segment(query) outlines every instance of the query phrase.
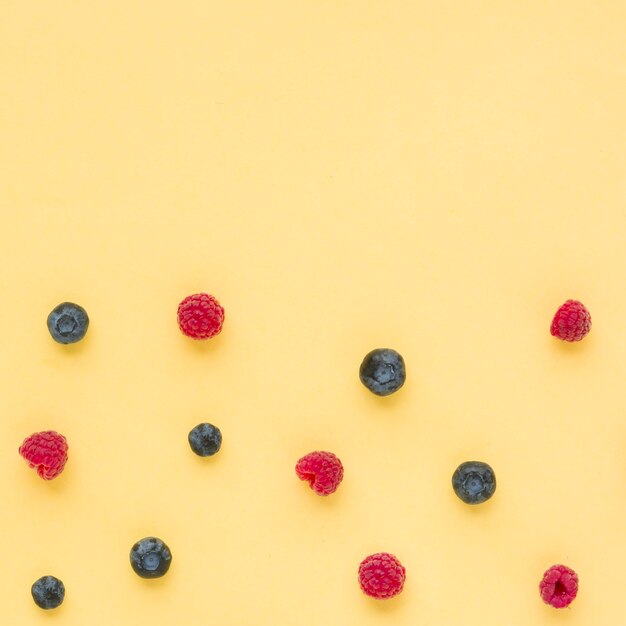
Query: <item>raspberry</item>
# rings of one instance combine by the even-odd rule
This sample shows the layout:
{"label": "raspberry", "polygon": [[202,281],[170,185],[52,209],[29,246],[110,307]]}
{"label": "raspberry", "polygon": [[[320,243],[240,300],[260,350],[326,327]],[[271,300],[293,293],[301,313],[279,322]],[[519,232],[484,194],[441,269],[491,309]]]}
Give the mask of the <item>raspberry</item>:
{"label": "raspberry", "polygon": [[582,340],[589,332],[591,328],[591,317],[589,312],[585,306],[580,302],[575,300],[567,300],[557,311],[552,321],[550,331],[552,335],[568,342],[574,342]]}
{"label": "raspberry", "polygon": [[576,598],[578,591],[578,575],[571,569],[563,565],[554,565],[545,572],[539,585],[540,595],[544,602],[555,608],[562,608],[566,607]]}
{"label": "raspberry", "polygon": [[194,339],[208,339],[217,335],[221,332],[224,319],[224,310],[216,298],[206,293],[199,293],[188,296],[179,304],[178,311],[178,323],[181,331],[186,335]]}
{"label": "raspberry", "polygon": [[68,458],[68,445],[64,436],[54,431],[46,431],[35,433],[25,439],[19,450],[20,455],[28,462],[30,468],[37,468],[37,472],[40,477],[45,480],[51,480],[57,477],[63,470]]}
{"label": "raspberry", "polygon": [[365,558],[361,563],[359,567],[359,583],[362,590],[366,595],[378,599],[388,599],[402,592],[406,575],[406,571],[404,567],[394,555],[387,553],[376,553]]}
{"label": "raspberry", "polygon": [[299,459],[296,465],[296,473],[300,479],[308,481],[311,489],[321,496],[329,495],[336,491],[343,478],[343,467],[341,462],[337,456],[330,452],[318,451],[310,453]]}

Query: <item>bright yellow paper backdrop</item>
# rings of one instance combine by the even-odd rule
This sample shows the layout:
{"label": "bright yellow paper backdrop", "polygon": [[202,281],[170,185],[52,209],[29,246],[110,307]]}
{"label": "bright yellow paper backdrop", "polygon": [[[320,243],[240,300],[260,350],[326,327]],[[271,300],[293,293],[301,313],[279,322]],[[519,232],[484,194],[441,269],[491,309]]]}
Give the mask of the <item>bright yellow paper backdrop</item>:
{"label": "bright yellow paper backdrop", "polygon": [[[0,248],[2,297],[0,378],[1,614],[6,624],[84,626],[258,625],[617,626],[625,623],[626,351],[626,71],[626,4],[606,1],[399,1],[3,0],[0,6]],[[381,604],[363,597],[355,580],[359,559],[381,549],[397,554],[409,570],[404,595]],[[207,344],[197,344],[179,334],[174,318],[178,301],[196,290],[214,293],[228,310],[223,334]],[[72,454],[63,477],[44,484],[16,454],[23,436],[50,427],[67,434]],[[371,348],[393,346],[407,359],[408,381],[400,393],[383,400],[368,394],[356,378],[361,357]],[[296,458],[316,448],[334,451],[345,461],[345,482],[333,497],[318,499],[293,473]],[[448,481],[457,463],[470,459],[489,461],[500,484],[492,502],[472,509],[455,498]],[[174,553],[172,569],[161,581],[143,582],[130,569],[127,553],[135,540],[152,533],[165,539]],[[543,570],[557,561],[575,567],[581,578],[581,594],[569,610],[559,612],[541,604],[536,587]],[[52,343],[44,323],[50,309],[64,299],[83,304],[92,318],[87,340],[71,348]],[[594,319],[592,334],[580,345],[565,345],[547,332],[554,309],[570,296],[585,301]],[[37,610],[30,597],[30,583],[48,572],[64,579],[67,602],[54,614]],[[205,419],[221,426],[225,442],[219,456],[202,460],[189,452],[188,429]]]}

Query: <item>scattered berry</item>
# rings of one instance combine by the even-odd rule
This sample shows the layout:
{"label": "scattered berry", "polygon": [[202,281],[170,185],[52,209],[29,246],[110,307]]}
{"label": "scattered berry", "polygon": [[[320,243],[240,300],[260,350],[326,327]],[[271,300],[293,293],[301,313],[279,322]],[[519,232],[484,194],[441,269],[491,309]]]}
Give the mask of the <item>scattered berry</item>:
{"label": "scattered berry", "polygon": [[557,311],[552,321],[550,331],[552,335],[560,339],[570,342],[574,342],[582,340],[589,332],[591,328],[591,317],[589,312],[585,306],[580,302],[575,300],[567,300]]}
{"label": "scattered berry", "polygon": [[310,453],[299,459],[296,465],[296,473],[300,479],[308,481],[311,488],[316,493],[321,496],[326,496],[335,492],[342,480],[344,471],[342,464],[338,457],[332,453],[323,451],[317,451]]}
{"label": "scattered berry", "polygon": [[365,594],[376,599],[387,599],[397,595],[402,592],[406,575],[406,571],[404,567],[394,555],[387,553],[376,553],[365,558],[360,564],[358,574],[360,587]]}
{"label": "scattered berry", "polygon": [[224,310],[216,298],[206,293],[199,293],[188,296],[179,304],[178,311],[178,323],[181,331],[186,335],[194,339],[200,339],[202,340],[214,337],[221,332],[224,319]]}
{"label": "scattered berry", "polygon": [[56,608],[63,603],[65,595],[65,588],[63,582],[56,577],[48,575],[40,578],[31,586],[31,594],[36,605],[41,608],[46,610]]}
{"label": "scattered berry", "polygon": [[578,591],[578,575],[571,569],[563,565],[554,565],[545,572],[539,585],[540,595],[544,602],[555,608],[562,608],[566,607],[576,598]]}
{"label": "scattered berry", "polygon": [[404,384],[406,377],[406,373],[404,361],[401,355],[393,349],[375,349],[368,353],[361,364],[359,373],[361,382],[373,393],[380,396],[386,396],[391,394],[398,390]]}
{"label": "scattered berry", "polygon": [[130,559],[131,565],[136,574],[143,578],[157,578],[166,574],[171,564],[172,556],[168,546],[160,539],[153,537],[146,537],[133,545],[130,552]]}
{"label": "scattered berry", "polygon": [[47,321],[48,330],[55,341],[62,344],[70,344],[80,341],[86,334],[89,324],[89,318],[84,308],[74,303],[68,302],[64,302],[55,307],[48,316]]}
{"label": "scattered berry", "polygon": [[454,473],[452,479],[452,486],[457,496],[464,502],[468,504],[480,504],[492,497],[496,489],[496,482],[495,475],[492,468],[486,463],[474,461],[461,463]]}
{"label": "scattered berry", "polygon": [[217,453],[220,449],[222,441],[222,435],[220,429],[213,425],[208,423],[200,423],[189,432],[188,439],[192,451],[199,456],[204,457],[211,456]]}
{"label": "scattered berry", "polygon": [[63,470],[68,458],[68,445],[64,436],[54,431],[45,431],[43,432],[35,433],[25,439],[19,450],[20,455],[26,460],[31,468],[36,468],[39,476],[45,480],[51,480],[57,477]]}

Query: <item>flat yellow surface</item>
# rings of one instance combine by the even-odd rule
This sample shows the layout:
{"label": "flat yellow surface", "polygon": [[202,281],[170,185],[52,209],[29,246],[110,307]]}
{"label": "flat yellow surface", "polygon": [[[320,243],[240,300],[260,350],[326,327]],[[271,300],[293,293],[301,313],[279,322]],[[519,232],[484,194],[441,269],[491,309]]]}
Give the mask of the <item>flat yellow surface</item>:
{"label": "flat yellow surface", "polygon": [[[626,70],[625,3],[604,1],[406,1],[2,0],[0,7],[0,248],[2,297],[0,378],[1,622],[13,625],[116,626],[226,625],[620,626],[625,623],[626,372]],[[383,550],[396,554],[408,568],[404,595],[386,603],[369,600],[358,589],[355,570],[364,555]],[[175,319],[178,301],[198,290],[215,294],[227,309],[223,334],[202,345],[179,334]],[[25,435],[54,428],[68,436],[71,457],[61,478],[46,484],[17,456]],[[364,353],[386,345],[404,354],[409,380],[395,396],[377,399],[359,384],[357,370]],[[316,448],[334,451],[345,463],[345,480],[336,495],[320,499],[294,476],[296,458]],[[458,462],[485,460],[497,471],[498,491],[490,503],[466,507],[453,494],[449,479]],[[46,332],[46,314],[63,299],[82,303],[92,318],[86,341],[71,347],[56,345]],[[142,581],[129,567],[128,552],[134,541],[150,533],[163,538],[174,552],[170,573],[160,581]],[[559,612],[542,604],[536,587],[545,568],[560,561],[579,571],[580,595],[570,609]],[[595,325],[585,342],[569,346],[550,337],[548,330],[554,310],[570,296],[588,305]],[[188,449],[187,432],[201,420],[221,426],[225,445],[213,459],[199,459]],[[68,589],[64,606],[44,613],[30,599],[30,584],[43,573],[60,576]]]}

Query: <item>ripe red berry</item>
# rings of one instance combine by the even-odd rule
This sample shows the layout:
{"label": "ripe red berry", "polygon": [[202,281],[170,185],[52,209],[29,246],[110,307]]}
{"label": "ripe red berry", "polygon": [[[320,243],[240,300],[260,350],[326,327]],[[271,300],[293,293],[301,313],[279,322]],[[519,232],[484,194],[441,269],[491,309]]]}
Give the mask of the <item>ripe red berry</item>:
{"label": "ripe red berry", "polygon": [[45,431],[43,432],[35,433],[25,439],[19,449],[19,453],[28,463],[30,468],[36,468],[39,476],[45,480],[51,480],[57,477],[63,470],[68,458],[68,445],[64,436],[54,431]]}
{"label": "ripe red berry", "polygon": [[589,332],[591,328],[591,317],[589,312],[585,306],[580,302],[575,300],[567,300],[557,311],[552,321],[550,331],[552,335],[568,342],[574,342],[582,340]]}
{"label": "ripe red berry", "polygon": [[376,599],[388,599],[402,592],[406,576],[406,571],[404,567],[394,555],[387,553],[376,553],[365,558],[360,564],[358,574],[360,587],[365,594]]}
{"label": "ripe red berry", "polygon": [[325,496],[335,492],[343,478],[344,469],[341,462],[337,456],[329,452],[317,451],[310,453],[299,459],[296,465],[296,473],[300,479],[308,481],[311,489],[321,496]]}
{"label": "ripe red berry", "polygon": [[562,608],[566,607],[576,598],[578,591],[578,575],[571,569],[563,565],[554,565],[545,572],[539,586],[541,597],[545,603],[550,605],[555,608]]}
{"label": "ripe red berry", "polygon": [[178,323],[181,331],[186,335],[194,339],[208,339],[213,337],[221,332],[224,319],[224,309],[214,296],[204,293],[199,293],[188,296],[179,304],[178,311]]}

